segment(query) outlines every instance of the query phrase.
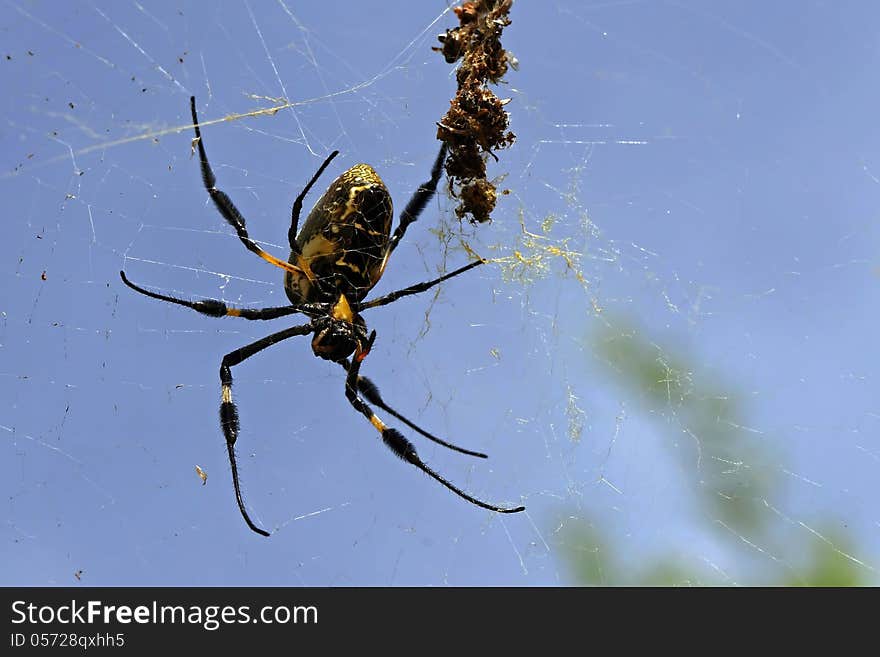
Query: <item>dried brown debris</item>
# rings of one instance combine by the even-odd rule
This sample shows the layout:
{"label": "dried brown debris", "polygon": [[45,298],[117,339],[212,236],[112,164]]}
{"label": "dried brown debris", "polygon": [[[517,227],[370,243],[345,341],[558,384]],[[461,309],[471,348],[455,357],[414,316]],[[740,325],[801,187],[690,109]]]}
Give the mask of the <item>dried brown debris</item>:
{"label": "dried brown debris", "polygon": [[447,113],[439,123],[437,137],[450,147],[446,167],[451,193],[461,200],[455,214],[461,219],[470,214],[471,222],[488,222],[498,195],[494,184],[486,179],[486,159],[489,154],[497,159],[493,151],[510,146],[516,137],[509,129],[509,116],[503,107],[510,101],[500,99],[488,87],[488,83],[497,84],[515,61],[501,45],[501,33],[510,22],[509,13],[513,0],[473,0],[453,9],[461,24],[438,37],[443,46],[434,48],[450,63],[462,60],[457,73],[458,90]]}

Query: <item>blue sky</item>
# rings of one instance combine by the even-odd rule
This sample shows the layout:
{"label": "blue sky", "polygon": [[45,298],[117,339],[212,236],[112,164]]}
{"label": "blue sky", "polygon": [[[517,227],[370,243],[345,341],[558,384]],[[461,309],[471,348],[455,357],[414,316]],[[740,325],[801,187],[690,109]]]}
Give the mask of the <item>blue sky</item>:
{"label": "blue sky", "polygon": [[[379,337],[363,368],[391,404],[433,432],[491,455],[481,462],[436,447],[407,431],[426,462],[472,493],[493,502],[527,505],[527,514],[500,517],[468,505],[390,454],[344,399],[342,371],[312,357],[307,338],[288,341],[236,368],[235,390],[243,421],[238,456],[246,500],[271,539],[250,534],[237,513],[217,414],[221,355],[291,323],[214,320],[137,295],[120,284],[118,270],[152,290],[255,307],[284,304],[282,273],[246,252],[208,201],[190,150],[188,96],[195,94],[204,121],[265,108],[281,96],[296,102],[291,110],[207,126],[203,136],[220,185],[245,213],[252,236],[283,257],[291,201],[331,149],[342,151],[305,206],[344,168],[366,160],[382,174],[399,209],[428,171],[436,150],[435,127],[455,89],[453,71],[430,47],[455,18],[445,4],[383,3],[7,3],[0,23],[3,84],[0,183],[8,230],[0,250],[4,282],[0,347],[3,584],[401,585],[550,585],[576,582],[571,555],[611,558],[633,570],[671,553],[702,583],[772,583],[781,571],[797,581],[815,544],[830,546],[867,581],[877,582],[880,565],[880,410],[876,383],[880,175],[877,129],[880,9],[872,3],[777,2],[516,2],[503,41],[521,63],[501,88],[518,142],[488,166],[504,190],[491,225],[460,228],[447,195],[434,200],[393,257],[376,294],[401,288],[467,262],[459,240],[498,262],[449,282],[439,291],[373,310],[366,318]],[[637,343],[664,377],[629,377],[614,348]],[[709,501],[731,493],[751,509],[752,521],[737,524]],[[523,270],[512,267],[517,255],[542,258]],[[194,466],[209,474],[203,487]]]}

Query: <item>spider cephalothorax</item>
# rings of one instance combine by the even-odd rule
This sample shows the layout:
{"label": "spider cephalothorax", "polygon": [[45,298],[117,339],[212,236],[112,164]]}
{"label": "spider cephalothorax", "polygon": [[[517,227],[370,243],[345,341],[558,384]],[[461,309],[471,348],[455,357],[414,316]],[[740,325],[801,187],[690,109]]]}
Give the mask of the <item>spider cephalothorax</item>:
{"label": "spider cephalothorax", "polygon": [[315,355],[323,359],[339,362],[349,357],[354,353],[363,353],[368,339],[366,321],[359,315],[354,314],[348,301],[344,294],[340,294],[339,299],[329,314],[321,315],[313,319],[312,323],[314,334],[312,341],[312,348]]}
{"label": "spider cephalothorax", "polygon": [[291,305],[258,309],[234,308],[217,299],[190,301],[151,292],[129,281],[124,272],[120,272],[123,282],[137,292],[156,299],[181,305],[213,317],[233,316],[251,320],[269,320],[301,312],[311,321],[279,331],[224,355],[220,368],[221,390],[220,419],[228,450],[237,504],[247,525],[262,536],[270,535],[251,520],[242,497],[234,446],[239,434],[239,418],[232,394],[232,368],[259,352],[290,337],[313,333],[312,346],[315,356],[338,363],[347,371],[345,394],[350,404],[368,419],[381,436],[384,444],[403,460],[414,465],[459,496],[480,507],[503,513],[521,512],[525,507],[506,508],[488,504],[462,491],[422,462],[410,440],[378,418],[361,396],[431,440],[459,452],[485,458],[485,454],[461,448],[428,433],[385,404],[375,384],[358,373],[376,337],[375,331],[369,333],[361,312],[431,288],[485,262],[480,259],[443,276],[366,301],[365,297],[381,278],[389,258],[411,223],[415,221],[435,192],[446,156],[445,144],[439,151],[428,181],[419,186],[401,214],[398,226],[392,234],[393,204],[387,189],[378,174],[367,164],[357,164],[340,175],[316,203],[299,232],[298,225],[304,197],[339,151],[332,152],[293,203],[288,240],[291,252],[287,263],[268,253],[249,237],[244,218],[226,193],[216,187],[216,179],[206,155],[193,96],[190,103],[204,186],[219,212],[234,229],[246,248],[275,266],[285,270],[284,287]]}

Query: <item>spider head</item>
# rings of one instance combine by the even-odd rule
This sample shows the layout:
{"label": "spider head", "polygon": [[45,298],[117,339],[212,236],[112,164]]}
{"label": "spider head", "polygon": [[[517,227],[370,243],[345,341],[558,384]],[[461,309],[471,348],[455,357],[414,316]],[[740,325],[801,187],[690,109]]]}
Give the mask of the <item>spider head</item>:
{"label": "spider head", "polygon": [[361,316],[353,312],[345,296],[341,294],[339,299],[327,315],[319,316],[313,320],[314,334],[312,341],[312,348],[315,355],[321,358],[337,362],[346,358],[356,351],[361,351],[367,343],[367,334],[366,323]]}

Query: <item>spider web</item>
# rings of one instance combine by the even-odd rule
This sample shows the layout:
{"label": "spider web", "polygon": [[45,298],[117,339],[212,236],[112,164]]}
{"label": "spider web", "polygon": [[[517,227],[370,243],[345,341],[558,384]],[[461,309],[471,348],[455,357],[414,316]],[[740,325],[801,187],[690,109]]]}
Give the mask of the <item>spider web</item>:
{"label": "spider web", "polygon": [[[481,462],[436,447],[401,426],[429,465],[483,500],[527,506],[525,514],[502,517],[471,507],[390,454],[344,399],[342,370],[312,357],[307,339],[291,340],[253,358],[233,371],[243,427],[238,447],[244,493],[255,519],[275,534],[267,541],[247,531],[236,509],[217,414],[221,355],[292,323],[214,320],[135,295],[118,281],[120,268],[141,286],[188,298],[214,297],[249,308],[285,304],[281,272],[247,253],[207,200],[192,153],[188,96],[196,95],[213,168],[265,249],[284,257],[291,201],[331,149],[341,151],[322,184],[355,162],[368,161],[382,174],[399,210],[428,171],[437,147],[433,134],[455,88],[452,70],[430,47],[456,19],[448,7],[392,1],[380,3],[92,3],[73,7],[12,1],[4,12],[2,192],[8,229],[1,248],[6,284],[0,331],[4,584],[421,585],[877,583],[880,566],[878,400],[871,314],[878,305],[876,201],[880,184],[872,115],[877,88],[867,76],[879,56],[870,31],[879,10],[810,3],[740,3],[706,9],[704,3],[516,3],[503,39],[522,65],[501,88],[519,140],[489,165],[504,190],[490,226],[460,226],[442,193],[408,231],[375,293],[381,294],[456,268],[474,252],[495,261],[439,288],[364,315],[379,337],[363,368],[390,404],[433,433],[491,455]],[[241,117],[279,104],[291,104],[276,113]]]}

